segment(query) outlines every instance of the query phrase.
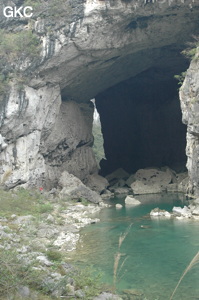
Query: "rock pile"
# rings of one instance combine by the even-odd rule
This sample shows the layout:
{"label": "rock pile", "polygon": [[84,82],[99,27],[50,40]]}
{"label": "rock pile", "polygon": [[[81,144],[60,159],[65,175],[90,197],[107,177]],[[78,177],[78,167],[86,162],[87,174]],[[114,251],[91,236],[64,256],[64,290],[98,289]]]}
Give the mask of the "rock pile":
{"label": "rock pile", "polygon": [[173,207],[172,212],[170,212],[156,208],[151,211],[150,214],[151,217],[165,217],[170,218],[172,217],[178,219],[194,219],[199,220],[199,198],[189,201],[191,202],[188,206],[180,207]]}
{"label": "rock pile", "polygon": [[109,182],[109,190],[116,195],[120,194],[124,194],[133,193],[134,195],[147,194],[152,194],[166,192],[186,192],[188,184],[188,177],[187,172],[177,174],[176,172],[168,167],[164,167],[160,169],[154,168],[139,169],[135,174],[129,174],[122,169],[118,169],[114,172],[105,177]]}

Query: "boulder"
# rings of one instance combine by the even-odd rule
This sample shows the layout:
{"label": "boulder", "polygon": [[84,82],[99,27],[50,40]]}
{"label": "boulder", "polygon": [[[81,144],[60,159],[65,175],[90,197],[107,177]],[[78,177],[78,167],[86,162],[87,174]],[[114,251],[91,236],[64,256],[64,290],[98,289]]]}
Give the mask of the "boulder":
{"label": "boulder", "polygon": [[129,206],[132,205],[133,206],[142,204],[141,203],[141,202],[133,197],[134,196],[128,195],[125,199],[125,205]]}
{"label": "boulder", "polygon": [[135,181],[135,176],[136,175],[132,174],[130,176],[126,181],[126,186],[127,184],[130,188],[131,184]]}
{"label": "boulder", "polygon": [[166,192],[167,187],[172,181],[172,177],[171,173],[167,168],[166,171],[162,171],[155,169],[139,169],[134,176],[135,181],[131,184],[131,188],[132,188],[134,194],[147,194],[160,193],[165,190]]}
{"label": "boulder", "polygon": [[93,191],[84,185],[82,183],[82,185],[72,188],[68,188],[64,187],[60,193],[60,196],[63,198],[65,196],[71,197],[72,199],[79,200],[86,199],[86,200],[96,204],[103,200],[101,198],[95,191]]}
{"label": "boulder", "polygon": [[189,178],[187,177],[183,179],[178,185],[178,192],[182,192],[185,193],[187,192],[189,182]]}
{"label": "boulder", "polygon": [[124,195],[129,193],[129,188],[121,187],[117,187],[119,188],[113,189],[111,190],[113,191],[115,195]]}
{"label": "boulder", "polygon": [[168,173],[171,177],[171,183],[177,183],[177,176],[176,172],[167,166],[164,167],[163,168],[162,166],[161,171]]}
{"label": "boulder", "polygon": [[20,296],[22,300],[23,299],[30,299],[31,294],[30,290],[28,286],[19,286],[17,289],[18,297],[16,295],[16,299]]}
{"label": "boulder", "polygon": [[151,184],[156,184],[161,186],[165,186],[172,182],[172,178],[171,173],[166,171],[166,172],[155,169],[141,169],[137,171],[135,175],[135,180],[138,180],[144,182],[142,183]]}
{"label": "boulder", "polygon": [[182,182],[182,180],[188,177],[188,172],[184,172],[182,173],[178,173],[176,176],[178,184]]}
{"label": "boulder", "polygon": [[122,205],[118,203],[118,204],[115,205],[116,208],[119,209],[123,207]]}
{"label": "boulder", "polygon": [[120,179],[116,181],[116,184],[115,182],[113,186],[111,182],[111,185],[112,188],[124,187],[126,185],[126,181],[124,179]]}
{"label": "boulder", "polygon": [[129,173],[127,173],[124,169],[120,168],[116,170],[110,174],[106,176],[106,179],[110,182],[115,179],[125,179],[125,180],[129,177]]}
{"label": "boulder", "polygon": [[131,184],[131,189],[132,189],[134,194],[150,194],[161,193],[163,190],[160,185],[156,184],[150,184],[152,185],[146,184],[142,181],[138,180],[135,181],[135,182]]}
{"label": "boulder", "polygon": [[104,190],[106,191],[102,191],[104,192],[100,195],[102,199],[109,199],[110,197],[114,197],[114,195],[111,191],[107,190]]}
{"label": "boulder", "polygon": [[150,216],[153,217],[165,217],[170,218],[171,216],[171,215],[168,211],[159,209],[160,208],[156,208],[154,209],[150,212]]}
{"label": "boulder", "polygon": [[90,189],[95,191],[99,193],[103,192],[107,187],[108,187],[109,183],[107,179],[95,173],[96,174],[92,174],[88,176],[85,182],[86,186],[88,186]]}
{"label": "boulder", "polygon": [[58,183],[59,183],[59,186],[63,188],[63,187],[66,188],[71,188],[71,189],[75,187],[83,185],[82,181],[78,178],[66,171],[64,171],[61,175],[61,176]]}
{"label": "boulder", "polygon": [[196,206],[192,212],[193,215],[199,215],[199,206],[197,206],[197,208]]}
{"label": "boulder", "polygon": [[192,216],[191,210],[186,206],[183,207],[185,208],[177,207],[174,206],[172,210],[172,211],[174,215],[174,216],[178,216],[182,217],[191,218]]}
{"label": "boulder", "polygon": [[79,200],[80,199],[85,199],[89,201],[94,203],[98,203],[101,201],[101,197],[94,191],[93,191],[82,183],[81,180],[74,176],[75,175],[70,174],[66,171],[64,171],[61,176],[59,181],[59,185],[63,187],[60,193],[60,197],[62,198],[66,197],[70,197],[73,199]]}
{"label": "boulder", "polygon": [[166,186],[167,193],[168,192],[178,192],[178,187],[177,183],[172,183]]}
{"label": "boulder", "polygon": [[117,295],[115,295],[109,292],[104,292],[99,295],[93,298],[93,300],[111,300],[109,299],[114,300],[122,300],[122,298]]}

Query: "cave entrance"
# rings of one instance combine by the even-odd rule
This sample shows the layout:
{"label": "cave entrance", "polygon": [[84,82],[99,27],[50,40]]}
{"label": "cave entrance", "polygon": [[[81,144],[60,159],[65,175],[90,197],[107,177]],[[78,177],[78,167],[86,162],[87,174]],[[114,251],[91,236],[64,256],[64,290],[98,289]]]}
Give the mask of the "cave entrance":
{"label": "cave entrance", "polygon": [[139,168],[168,166],[178,172],[185,171],[186,159],[185,149],[186,145],[186,127],[182,122],[182,118],[179,98],[178,93],[179,86],[178,82],[174,77],[176,71],[178,75],[183,70],[182,64],[177,70],[153,67],[143,72],[138,75],[116,85],[97,95],[96,98],[96,106],[100,116],[104,141],[104,147],[106,159],[101,161],[101,174],[106,175],[120,167],[130,173],[135,173]]}

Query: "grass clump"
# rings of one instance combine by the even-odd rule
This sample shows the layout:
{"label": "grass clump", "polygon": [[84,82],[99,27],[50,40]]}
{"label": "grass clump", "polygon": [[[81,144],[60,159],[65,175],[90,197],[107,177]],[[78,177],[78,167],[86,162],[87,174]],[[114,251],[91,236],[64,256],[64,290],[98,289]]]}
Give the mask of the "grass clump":
{"label": "grass clump", "polygon": [[2,189],[0,189],[0,216],[7,217],[8,217],[13,214],[21,215],[28,215],[30,214],[34,216],[38,216],[38,214],[43,213],[50,212],[54,209],[53,208],[52,204],[46,202],[47,200],[42,194],[36,191],[23,189],[24,188],[21,188],[16,191],[5,191]]}
{"label": "grass clump", "polygon": [[52,261],[59,262],[62,260],[62,255],[60,251],[56,250],[48,250],[46,253],[48,259]]}

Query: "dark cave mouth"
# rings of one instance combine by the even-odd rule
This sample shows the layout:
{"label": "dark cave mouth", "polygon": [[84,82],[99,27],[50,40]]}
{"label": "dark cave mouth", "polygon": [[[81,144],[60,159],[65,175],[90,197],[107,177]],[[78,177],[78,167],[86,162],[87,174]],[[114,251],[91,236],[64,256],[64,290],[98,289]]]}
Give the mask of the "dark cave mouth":
{"label": "dark cave mouth", "polygon": [[[179,86],[178,82],[174,77],[176,70],[168,70],[154,67],[136,76],[118,84],[110,88],[96,96],[96,106],[100,116],[104,141],[104,148],[106,159],[102,159],[100,165],[101,169],[100,174],[104,176],[119,168],[122,168],[129,173],[135,173],[138,169],[154,167],[160,168],[166,166],[171,168],[178,172],[182,172],[186,170],[186,156],[185,152],[186,144],[186,127],[182,122],[182,117],[178,92]],[[180,65],[177,75],[181,73],[184,66]]]}

